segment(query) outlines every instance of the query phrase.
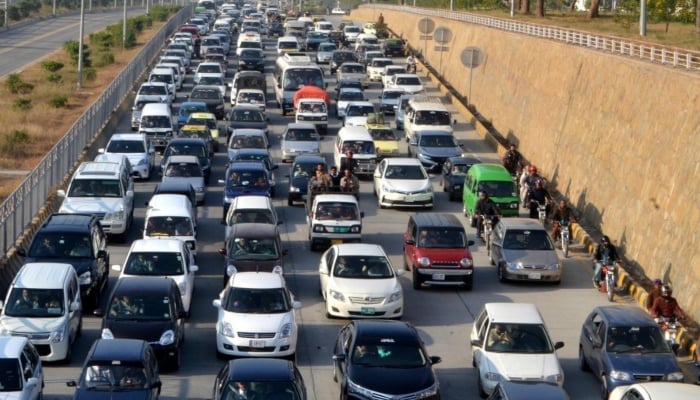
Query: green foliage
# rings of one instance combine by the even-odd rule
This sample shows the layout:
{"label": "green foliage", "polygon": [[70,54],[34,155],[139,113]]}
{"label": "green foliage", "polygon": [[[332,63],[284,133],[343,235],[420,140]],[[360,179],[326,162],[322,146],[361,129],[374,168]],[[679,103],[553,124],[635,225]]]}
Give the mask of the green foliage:
{"label": "green foliage", "polygon": [[53,73],[57,72],[63,68],[64,64],[60,62],[49,60],[50,61],[45,61],[40,64],[45,71]]}
{"label": "green foliage", "polygon": [[21,79],[20,75],[15,73],[16,74],[10,74],[5,82],[6,88],[13,94],[28,94],[34,89],[34,85],[30,83],[25,82]]}
{"label": "green foliage", "polygon": [[107,66],[112,64],[115,62],[115,58],[113,53],[112,53],[108,51],[104,52],[98,53],[97,59],[95,63],[95,66],[99,68]]}
{"label": "green foliage", "polygon": [[27,111],[33,108],[32,100],[28,98],[18,98],[13,101],[12,105],[13,109],[17,110],[18,111]]}
{"label": "green foliage", "polygon": [[21,0],[16,3],[16,8],[17,7],[22,18],[26,18],[33,13],[38,12],[41,8],[41,2],[38,0]]}
{"label": "green foliage", "polygon": [[618,7],[615,12],[613,19],[615,22],[624,28],[629,30],[635,22],[639,20],[640,10],[640,5],[639,1],[635,0],[622,0],[618,5]]}
{"label": "green foliage", "polygon": [[170,14],[170,7],[160,6],[152,6],[149,11],[154,20],[164,22],[162,21],[167,21],[168,18]]}
{"label": "green foliage", "polygon": [[[65,42],[63,48],[68,54],[71,60],[72,65],[77,66],[78,64],[79,53],[79,49],[80,43],[76,40],[70,40],[72,41]],[[83,67],[90,67],[91,65],[90,52],[87,44],[83,44]]]}
{"label": "green foliage", "polygon": [[49,101],[49,105],[54,108],[59,108],[64,107],[67,105],[68,101],[68,97],[64,95],[54,95]]}
{"label": "green foliage", "polygon": [[103,51],[109,49],[114,46],[114,39],[111,31],[109,25],[105,31],[97,32],[89,35],[89,43],[99,51]]}
{"label": "green foliage", "polygon": [[0,136],[0,151],[4,153],[11,153],[17,155],[22,155],[26,154],[26,145],[31,143],[31,138],[26,130],[17,130]]}
{"label": "green foliage", "polygon": [[91,82],[96,80],[97,76],[97,72],[95,68],[88,67],[83,70],[83,76],[85,80],[86,81]]}
{"label": "green foliage", "polygon": [[63,76],[58,73],[49,73],[47,76],[47,81],[56,84],[58,84],[63,82]]}
{"label": "green foliage", "polygon": [[11,5],[7,10],[9,20],[14,21],[18,21],[23,18],[19,9],[16,5]]}

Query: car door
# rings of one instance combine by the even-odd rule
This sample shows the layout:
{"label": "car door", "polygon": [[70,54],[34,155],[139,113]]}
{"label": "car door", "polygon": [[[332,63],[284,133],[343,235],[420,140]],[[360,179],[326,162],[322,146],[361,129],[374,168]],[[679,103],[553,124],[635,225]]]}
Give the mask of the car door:
{"label": "car door", "polygon": [[[20,358],[23,374],[24,381],[26,385],[25,390],[29,392],[26,398],[33,399],[39,399],[43,389],[43,369],[39,355],[31,343],[28,341],[23,349]],[[32,385],[26,384],[30,378],[36,378],[36,384]]]}
{"label": "car door", "polygon": [[227,361],[216,376],[213,390],[212,399],[217,400],[222,399],[223,389],[227,386],[228,382],[229,370],[229,364]]}
{"label": "car door", "polygon": [[95,224],[91,229],[93,251],[97,256],[95,263],[96,271],[96,276],[98,281],[102,281],[102,285],[106,287],[106,283],[108,276],[109,261],[107,253],[107,244],[106,237],[99,224]]}
{"label": "car door", "polygon": [[492,231],[491,236],[491,241],[490,256],[492,261],[494,265],[499,266],[502,261],[504,260],[503,255],[503,244],[506,233],[503,224],[498,223]]}
{"label": "car door", "polygon": [[325,300],[328,285],[328,281],[331,279],[332,267],[334,265],[335,257],[335,248],[331,247],[330,249],[326,251],[321,258],[319,266],[320,287]]}
{"label": "car door", "polygon": [[416,240],[418,228],[413,218],[412,217],[409,221],[406,232],[404,234],[404,263],[409,269],[414,268],[413,261],[415,259],[416,245]]}
{"label": "car door", "polygon": [[451,191],[452,185],[450,182],[450,177],[452,166],[452,160],[448,159],[444,162],[443,166],[441,174],[442,174],[442,182],[444,191]]}
{"label": "car door", "polygon": [[381,191],[382,187],[382,183],[385,167],[386,169],[387,161],[383,159],[376,167],[374,174],[374,187],[377,194],[381,199],[382,195]]}
{"label": "car door", "polygon": [[152,388],[151,393],[151,399],[156,399],[159,397],[161,390],[161,381],[159,375],[158,364],[157,359],[153,350],[151,346],[147,346],[145,349],[144,361],[145,369],[148,375],[148,381]]}
{"label": "car door", "polygon": [[347,384],[347,365],[350,360],[351,354],[351,345],[354,339],[353,334],[354,332],[351,325],[346,325],[339,333],[335,346],[335,355],[341,355],[340,359],[335,360],[334,371],[334,376],[340,384],[341,392],[345,392],[345,388]]}
{"label": "car door", "polygon": [[[78,283],[77,278],[74,273],[69,279],[68,288],[66,295],[67,301],[66,301],[68,312],[70,328],[70,336],[71,340],[75,340],[79,329],[82,316],[82,306],[80,298],[79,284]],[[74,303],[79,305],[78,309],[73,311],[72,305]]]}
{"label": "car door", "polygon": [[590,351],[590,360],[588,363],[595,376],[599,376],[606,371],[607,362],[606,361],[607,354],[606,347],[606,334],[609,327],[609,324],[605,321],[599,315],[595,315],[592,320],[592,326],[596,328],[593,330],[591,350]]}
{"label": "car door", "polygon": [[190,300],[190,305],[192,298],[195,276],[195,272],[199,269],[195,264],[194,258],[191,251],[187,245],[183,245],[183,252],[184,254],[183,261],[185,265],[186,276],[185,277],[187,288],[187,293],[181,295],[186,295]]}
{"label": "car door", "polygon": [[478,367],[481,363],[481,359],[483,356],[483,350],[485,343],[487,328],[489,321],[486,310],[482,310],[476,319],[473,325],[471,334],[470,336],[472,352],[472,364]]}

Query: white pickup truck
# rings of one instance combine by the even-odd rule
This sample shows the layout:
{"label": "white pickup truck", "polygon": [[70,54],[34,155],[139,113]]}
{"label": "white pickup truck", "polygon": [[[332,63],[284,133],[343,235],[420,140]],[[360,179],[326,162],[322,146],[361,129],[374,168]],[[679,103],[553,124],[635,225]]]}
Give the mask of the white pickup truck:
{"label": "white pickup truck", "polygon": [[362,220],[364,213],[360,211],[357,198],[351,194],[318,194],[313,197],[312,205],[307,211],[308,233],[310,249],[314,250],[320,246],[326,246],[346,242],[361,242]]}

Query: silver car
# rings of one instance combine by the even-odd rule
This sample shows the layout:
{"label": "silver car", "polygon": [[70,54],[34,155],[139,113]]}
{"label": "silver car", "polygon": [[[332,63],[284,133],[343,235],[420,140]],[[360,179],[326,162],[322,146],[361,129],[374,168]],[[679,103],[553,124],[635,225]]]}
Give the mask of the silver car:
{"label": "silver car", "polygon": [[329,64],[332,58],[333,52],[337,50],[337,46],[333,43],[320,43],[316,55],[316,60],[317,64]]}
{"label": "silver car", "polygon": [[497,266],[499,280],[503,282],[509,280],[545,282],[560,283],[562,275],[562,264],[559,260],[553,243],[543,226],[536,220],[525,218],[502,218],[496,225],[492,231],[489,255],[492,264]]}
{"label": "silver car", "polygon": [[281,145],[282,151],[282,162],[293,162],[296,156],[310,154],[320,154],[320,147],[319,136],[314,125],[310,123],[289,123],[282,137],[282,141]]}
{"label": "silver car", "polygon": [[205,179],[199,159],[195,156],[185,155],[179,155],[177,156],[170,156],[163,167],[162,176],[162,182],[175,181],[186,182],[190,183],[195,190],[197,204],[203,204],[205,199],[206,189]]}

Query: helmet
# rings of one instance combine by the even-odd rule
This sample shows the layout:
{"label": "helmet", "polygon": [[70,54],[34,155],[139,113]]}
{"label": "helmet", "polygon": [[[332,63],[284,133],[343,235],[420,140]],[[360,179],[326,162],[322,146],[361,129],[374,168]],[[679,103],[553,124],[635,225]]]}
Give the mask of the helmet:
{"label": "helmet", "polygon": [[663,285],[661,289],[661,292],[662,296],[668,297],[672,295],[672,288],[669,286],[671,285]]}
{"label": "helmet", "polygon": [[654,286],[658,286],[662,285],[662,280],[658,278],[656,278],[655,280],[654,278],[653,284]]}
{"label": "helmet", "polygon": [[610,239],[607,235],[603,235],[601,241],[603,243],[610,243]]}
{"label": "helmet", "polygon": [[530,165],[529,167],[529,171],[532,172],[537,173],[538,171],[537,167],[534,165]]}

